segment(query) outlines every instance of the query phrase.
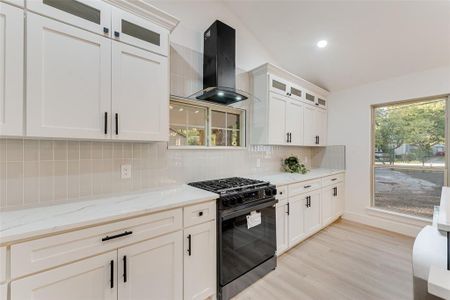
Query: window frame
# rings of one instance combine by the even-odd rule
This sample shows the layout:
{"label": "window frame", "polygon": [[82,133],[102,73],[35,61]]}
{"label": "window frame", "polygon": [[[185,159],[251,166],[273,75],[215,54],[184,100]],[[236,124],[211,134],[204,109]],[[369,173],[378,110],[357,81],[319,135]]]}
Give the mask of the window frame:
{"label": "window frame", "polygon": [[449,112],[450,108],[450,95],[444,94],[445,95],[440,95],[404,100],[387,102],[370,105],[371,120],[370,131],[370,171],[370,206],[368,209],[390,214],[398,215],[410,219],[416,219],[430,221],[428,218],[416,216],[408,214],[380,208],[375,206],[375,164],[375,147],[376,143],[375,138],[375,111],[377,108],[396,105],[405,105],[440,99],[445,99],[445,152],[446,150],[444,173],[444,186],[448,186],[449,182],[449,173],[450,157],[449,148],[450,150],[449,139],[450,136],[448,131],[450,128]]}
{"label": "window frame", "polygon": [[[206,144],[203,146],[188,145],[180,146],[171,145],[168,141],[168,150],[192,150],[196,149],[203,150],[207,149],[228,150],[234,150],[245,149],[247,148],[246,129],[246,119],[247,115],[245,109],[237,108],[218,104],[206,101],[189,99],[171,96],[169,103],[169,105],[176,104],[180,104],[197,108],[206,109]],[[227,113],[235,114],[239,115],[239,120],[240,146],[217,146],[211,145],[212,123],[212,111],[217,111]],[[169,111],[169,135],[170,133],[170,129],[171,123]]]}

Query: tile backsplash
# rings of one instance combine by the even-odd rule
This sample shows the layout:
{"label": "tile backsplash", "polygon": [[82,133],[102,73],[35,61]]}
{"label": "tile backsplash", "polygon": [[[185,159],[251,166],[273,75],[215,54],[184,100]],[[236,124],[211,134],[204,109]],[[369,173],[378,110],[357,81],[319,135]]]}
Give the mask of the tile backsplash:
{"label": "tile backsplash", "polygon": [[[89,141],[13,139],[0,139],[0,210],[11,209],[72,201],[142,190],[150,188],[229,176],[270,173],[280,170],[281,160],[288,155],[295,154],[310,167],[311,160],[311,149],[298,147],[262,146],[250,146],[246,149],[226,150],[169,150],[166,143],[93,142]],[[132,164],[132,179],[120,179],[120,168],[122,164]],[[259,160],[260,166],[256,167]]]}

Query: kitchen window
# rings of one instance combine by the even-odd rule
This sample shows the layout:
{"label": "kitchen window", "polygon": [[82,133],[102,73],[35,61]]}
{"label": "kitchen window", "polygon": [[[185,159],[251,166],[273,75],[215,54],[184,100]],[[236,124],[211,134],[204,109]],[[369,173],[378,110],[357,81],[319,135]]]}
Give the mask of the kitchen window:
{"label": "kitchen window", "polygon": [[372,164],[373,188],[372,207],[422,218],[432,218],[434,206],[439,205],[442,186],[446,185],[446,157],[447,153],[446,136],[446,97],[378,106],[373,106],[372,129],[373,136],[372,153]]}
{"label": "kitchen window", "polygon": [[169,148],[176,149],[180,149],[184,148],[193,149],[197,148],[202,149],[206,148],[225,149],[236,149],[245,147],[245,110],[199,101],[187,99],[172,99],[169,106],[170,112],[170,129]]}

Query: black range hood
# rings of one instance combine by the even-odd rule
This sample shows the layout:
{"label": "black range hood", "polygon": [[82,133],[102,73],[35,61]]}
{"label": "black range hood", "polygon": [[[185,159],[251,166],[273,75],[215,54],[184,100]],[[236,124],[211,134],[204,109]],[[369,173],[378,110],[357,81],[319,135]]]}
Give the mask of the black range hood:
{"label": "black range hood", "polygon": [[196,95],[197,99],[214,102],[226,105],[245,100],[249,98],[242,93],[238,93],[235,87],[236,83],[236,69],[235,62],[236,36],[235,29],[227,25],[220,21],[216,20],[204,33],[204,46],[203,69],[203,89],[200,93]]}

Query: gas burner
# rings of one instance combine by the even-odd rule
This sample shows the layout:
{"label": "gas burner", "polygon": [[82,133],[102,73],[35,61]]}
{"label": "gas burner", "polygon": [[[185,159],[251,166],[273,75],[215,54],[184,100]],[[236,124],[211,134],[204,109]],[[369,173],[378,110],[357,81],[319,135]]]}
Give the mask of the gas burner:
{"label": "gas burner", "polygon": [[244,190],[256,188],[262,186],[268,186],[270,183],[258,180],[237,177],[226,178],[222,179],[212,180],[189,183],[189,185],[202,189],[223,195],[224,194],[233,193]]}

